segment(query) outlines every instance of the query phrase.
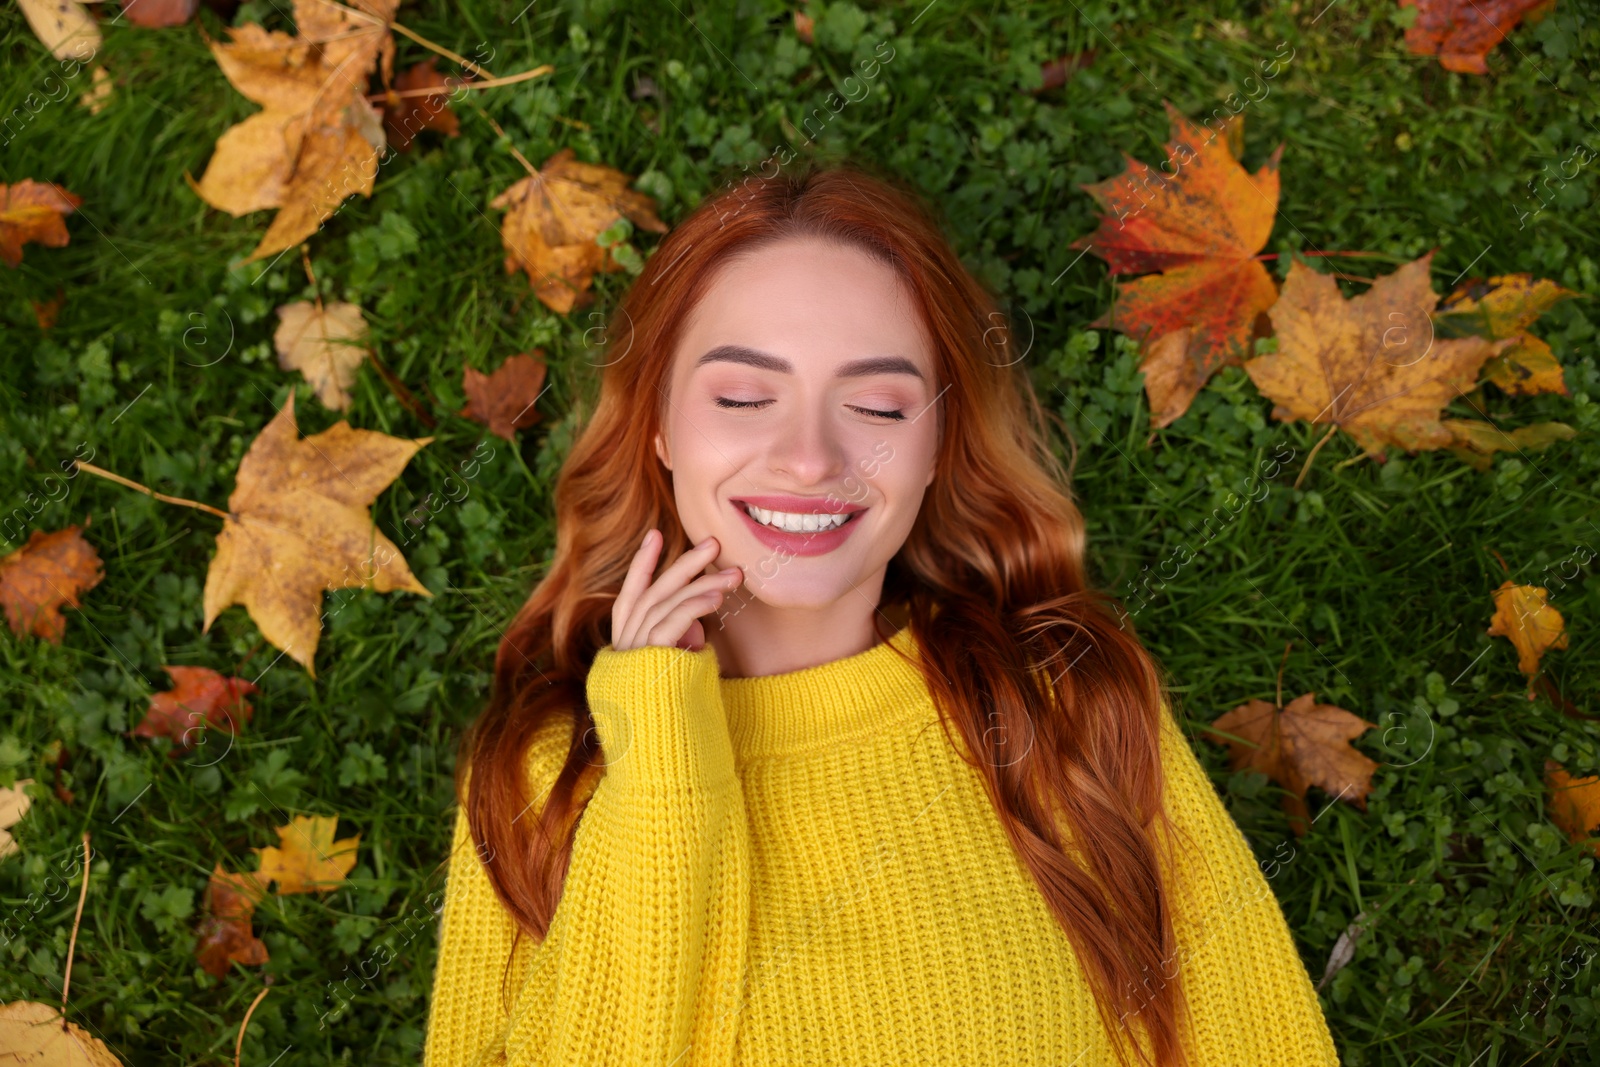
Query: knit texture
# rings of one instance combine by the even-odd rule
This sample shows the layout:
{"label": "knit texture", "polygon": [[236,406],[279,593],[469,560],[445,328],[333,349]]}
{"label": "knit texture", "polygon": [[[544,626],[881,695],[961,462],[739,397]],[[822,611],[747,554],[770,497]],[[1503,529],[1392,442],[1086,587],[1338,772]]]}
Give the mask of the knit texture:
{"label": "knit texture", "polygon": [[[494,894],[463,814],[457,812],[423,1066],[905,1064],[1109,1067],[1116,1059],[1073,949],[999,824],[977,770],[963,761],[944,732],[920,672],[893,651],[920,654],[908,626],[886,643],[828,664],[767,677],[722,679],[712,647],[695,653],[661,646],[599,651],[587,679],[587,697],[608,763],[579,824],[560,903],[543,942],[526,935],[508,962],[515,925]],[[1269,884],[1168,710],[1163,709],[1162,748],[1170,814],[1183,832],[1171,871],[1179,949],[1171,971],[1180,971],[1192,1012],[1184,1043],[1195,1067],[1337,1065],[1337,1056],[1317,998]],[[565,756],[568,726],[541,734],[528,759],[531,796],[542,804]],[[510,962],[509,1005],[500,986]]]}

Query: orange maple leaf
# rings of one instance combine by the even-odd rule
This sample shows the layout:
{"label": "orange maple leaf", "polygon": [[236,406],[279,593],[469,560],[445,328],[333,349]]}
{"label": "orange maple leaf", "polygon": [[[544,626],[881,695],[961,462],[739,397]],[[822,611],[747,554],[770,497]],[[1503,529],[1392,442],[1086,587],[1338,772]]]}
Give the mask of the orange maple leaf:
{"label": "orange maple leaf", "polygon": [[1400,9],[1415,6],[1419,14],[1404,34],[1408,51],[1421,55],[1436,55],[1444,68],[1453,72],[1483,75],[1487,73],[1485,57],[1524,17],[1540,15],[1554,6],[1554,0],[1399,0]]}
{"label": "orange maple leaf", "polygon": [[1277,287],[1257,256],[1269,238],[1278,206],[1281,144],[1253,176],[1237,162],[1234,143],[1242,133],[1242,118],[1229,119],[1220,131],[1203,131],[1166,103],[1172,127],[1163,174],[1128,155],[1125,174],[1083,187],[1105,211],[1097,232],[1072,243],[1105,258],[1112,274],[1162,272],[1121,285],[1114,308],[1091,325],[1119,329],[1147,343],[1143,369],[1154,425],[1165,427],[1186,411],[1193,398],[1218,369],[1247,357],[1258,319],[1278,298]]}
{"label": "orange maple leaf", "polygon": [[174,680],[173,690],[152,694],[146,716],[132,731],[134,737],[169,737],[175,744],[167,754],[174,757],[188,751],[197,743],[203,744],[208,729],[225,725],[229,734],[236,734],[253,713],[247,694],[257,691],[257,686],[248,680],[224,676],[208,667],[167,665],[163,668]]}
{"label": "orange maple leaf", "polygon": [[23,244],[31,242],[50,247],[64,247],[69,243],[70,237],[63,218],[81,206],[82,199],[58,184],[24,179],[11,185],[0,183],[0,259],[13,269],[20,266]]}
{"label": "orange maple leaf", "polygon": [[1288,791],[1282,803],[1298,836],[1309,830],[1310,816],[1305,797],[1308,788],[1313,785],[1364,810],[1373,772],[1380,765],[1354,748],[1350,742],[1376,726],[1343,708],[1314,702],[1314,693],[1307,692],[1282,709],[1265,700],[1253,699],[1221,716],[1205,731],[1212,740],[1228,744],[1232,769],[1259,770]]}
{"label": "orange maple leaf", "polygon": [[15,635],[29,633],[59,645],[64,635],[65,620],[61,613],[63,606],[80,607],[79,595],[99,584],[104,577],[101,560],[93,546],[81,534],[82,527],[75,525],[48,533],[34,529],[25,545],[0,560],[0,603],[5,609],[8,624]]}

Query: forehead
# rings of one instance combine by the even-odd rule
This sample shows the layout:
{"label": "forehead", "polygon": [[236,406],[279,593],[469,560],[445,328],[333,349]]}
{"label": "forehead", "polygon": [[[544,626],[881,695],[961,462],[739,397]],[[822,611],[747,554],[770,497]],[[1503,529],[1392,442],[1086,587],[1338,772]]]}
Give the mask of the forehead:
{"label": "forehead", "polygon": [[868,355],[896,354],[911,359],[927,371],[932,371],[932,345],[908,287],[891,267],[858,248],[813,238],[796,238],[765,245],[720,265],[686,324],[677,350],[677,373],[690,373],[701,355],[718,345],[735,344],[775,353],[811,365],[827,366]]}

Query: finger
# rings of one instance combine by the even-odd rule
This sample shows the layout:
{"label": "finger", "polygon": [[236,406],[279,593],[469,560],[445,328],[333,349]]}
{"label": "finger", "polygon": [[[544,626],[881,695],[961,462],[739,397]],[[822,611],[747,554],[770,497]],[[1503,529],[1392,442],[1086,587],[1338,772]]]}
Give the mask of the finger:
{"label": "finger", "polygon": [[673,588],[680,588],[687,584],[695,575],[712,563],[720,552],[720,544],[715,537],[709,537],[701,543],[692,547],[676,559],[657,579],[655,585]]}
{"label": "finger", "polygon": [[674,610],[648,631],[646,643],[674,646],[698,618],[715,610],[722,603],[723,595],[719,590],[711,593],[690,597],[678,603]]}
{"label": "finger", "polygon": [[[698,571],[715,558],[721,547],[713,536],[680,555],[639,597],[630,609],[633,619],[653,617],[659,618],[664,610],[669,610],[675,594],[681,590]],[[630,622],[629,626],[634,632],[629,637],[637,637],[640,631]],[[654,610],[661,604],[668,606],[661,611]]]}
{"label": "finger", "polygon": [[[641,605],[637,613],[639,623],[636,632],[651,633],[685,600],[713,593],[723,596],[736,587],[741,577],[734,567],[735,573],[720,572],[698,579],[675,593],[662,596],[655,604]],[[703,610],[694,615],[703,614]]]}
{"label": "finger", "polygon": [[705,633],[702,624],[697,619],[691,622],[685,634],[676,645],[688,651],[701,651],[705,646]]}
{"label": "finger", "polygon": [[662,540],[658,530],[652,528],[645,535],[631,562],[623,583],[613,605],[613,646],[622,648],[627,626],[639,597],[648,587],[661,548]]}

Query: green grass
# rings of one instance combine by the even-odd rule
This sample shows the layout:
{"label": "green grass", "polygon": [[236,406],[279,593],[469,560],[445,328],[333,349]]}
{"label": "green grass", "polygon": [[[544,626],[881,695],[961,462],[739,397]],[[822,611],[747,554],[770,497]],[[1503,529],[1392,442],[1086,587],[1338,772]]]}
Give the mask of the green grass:
{"label": "green grass", "polygon": [[[1502,579],[1546,585],[1569,623],[1571,648],[1546,656],[1552,682],[1581,711],[1596,715],[1600,579],[1563,561],[1599,549],[1600,414],[1593,302],[1559,304],[1537,327],[1565,366],[1571,395],[1489,400],[1502,426],[1558,418],[1581,434],[1477,473],[1445,452],[1359,462],[1347,437],[1328,442],[1302,490],[1291,485],[1321,428],[1280,423],[1237,367],[1221,374],[1176,424],[1151,436],[1133,347],[1085,326],[1114,295],[1102,264],[1067,247],[1096,221],[1081,184],[1117,174],[1125,151],[1155,164],[1168,129],[1161,100],[1203,117],[1275,55],[1295,55],[1244,119],[1249,168],[1284,142],[1280,215],[1267,251],[1369,250],[1383,258],[1312,261],[1371,277],[1436,247],[1434,281],[1525,270],[1588,293],[1598,291],[1594,164],[1557,189],[1539,214],[1528,184],[1600,141],[1596,13],[1568,0],[1493,51],[1487,78],[1456,75],[1405,51],[1393,4],[938,4],[883,11],[816,2],[816,47],[798,46],[784,5],[506,4],[404,5],[402,22],[501,75],[552,62],[554,76],[475,95],[455,141],[427,135],[309,241],[323,296],[361,303],[383,359],[440,420],[429,431],[365,368],[348,416],[353,425],[405,437],[435,436],[373,510],[434,596],[330,593],[315,681],[261,640],[243,608],[229,609],[202,635],[200,593],[220,522],[87,475],[53,498],[44,476],[75,453],[162,492],[224,506],[241,453],[294,388],[303,433],[338,421],[269,352],[275,306],[312,295],[297,256],[229,272],[265,231],[267,213],[236,220],[204,206],[182,179],[202,172],[217,136],[255,108],[226,84],[196,31],[110,28],[102,55],[119,95],[99,116],[70,102],[48,104],[0,153],[0,179],[56,180],[84,198],[68,248],[27,247],[21,270],[0,270],[0,514],[22,513],[19,537],[87,520],[107,577],[69,618],[62,646],[4,635],[0,773],[46,783],[18,832],[24,854],[0,862],[0,916],[17,932],[0,947],[0,998],[57,1001],[78,888],[50,878],[89,830],[97,852],[72,973],[72,1016],[136,1064],[227,1061],[245,1010],[270,975],[244,1042],[243,1063],[415,1063],[426,1021],[456,738],[483,702],[496,640],[553,549],[548,495],[573,430],[567,412],[596,385],[584,342],[590,313],[551,316],[503,266],[492,197],[522,175],[511,145],[537,163],[563,146],[638,176],[671,222],[792,133],[883,40],[895,48],[866,98],[830,118],[817,144],[906,174],[938,204],[965,259],[1012,307],[1039,390],[1083,446],[1075,477],[1102,583],[1130,598],[1142,574],[1185,545],[1195,558],[1138,610],[1136,625],[1173,675],[1193,727],[1253,697],[1272,699],[1286,643],[1285,698],[1309,691],[1381,725],[1358,744],[1381,763],[1366,813],[1313,791],[1314,832],[1296,840],[1264,778],[1227,772],[1221,747],[1195,742],[1269,872],[1313,978],[1358,912],[1379,916],[1322,997],[1345,1062],[1355,1064],[1598,1063],[1583,1043],[1600,1025],[1594,859],[1548,823],[1541,776],[1547,756],[1582,774],[1600,771],[1600,729],[1526,694],[1509,642],[1483,634]],[[195,965],[192,936],[212,865],[243,870],[290,813],[339,813],[342,834],[361,833],[361,861],[341,891],[268,900],[256,915],[272,961],[215,983]],[[260,681],[254,721],[226,755],[174,759],[128,736],[169,663],[205,665]],[[516,448],[494,437],[476,478],[449,482],[486,436],[462,418],[461,374],[538,346],[548,352],[552,386]],[[5,115],[55,68],[13,5],[3,8]],[[1201,525],[1270,455],[1297,455],[1231,523]],[[1040,61],[1093,47],[1097,57],[1062,89],[1030,95]],[[42,336],[28,306],[62,289],[67,300],[56,328]],[[288,28],[273,2],[252,0],[240,16]],[[596,312],[610,307],[629,277],[600,278]],[[398,38],[400,68],[426,53]],[[659,95],[631,97],[646,76]]]}

